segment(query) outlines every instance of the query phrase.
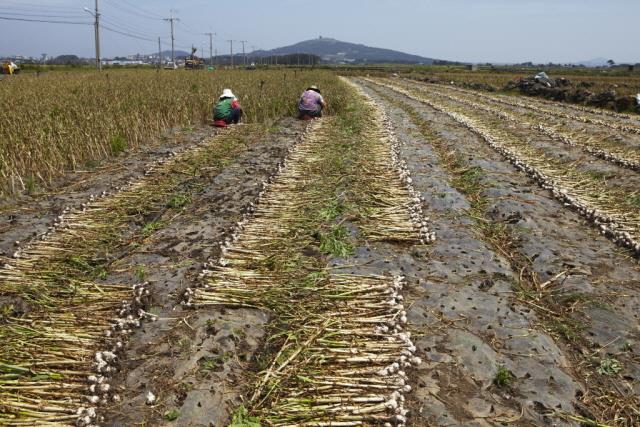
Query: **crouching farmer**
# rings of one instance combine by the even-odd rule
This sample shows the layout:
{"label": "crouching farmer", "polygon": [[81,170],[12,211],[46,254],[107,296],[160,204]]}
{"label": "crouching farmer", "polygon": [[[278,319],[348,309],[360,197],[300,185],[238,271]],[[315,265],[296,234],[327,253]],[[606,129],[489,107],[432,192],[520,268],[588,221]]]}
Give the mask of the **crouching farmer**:
{"label": "crouching farmer", "polygon": [[299,117],[301,119],[309,119],[322,117],[322,111],[327,105],[318,87],[314,85],[309,87],[302,95],[298,103]]}
{"label": "crouching farmer", "polygon": [[238,100],[230,89],[224,89],[224,90],[214,108],[213,114],[214,126],[223,127],[232,124],[238,124],[242,117],[243,112]]}

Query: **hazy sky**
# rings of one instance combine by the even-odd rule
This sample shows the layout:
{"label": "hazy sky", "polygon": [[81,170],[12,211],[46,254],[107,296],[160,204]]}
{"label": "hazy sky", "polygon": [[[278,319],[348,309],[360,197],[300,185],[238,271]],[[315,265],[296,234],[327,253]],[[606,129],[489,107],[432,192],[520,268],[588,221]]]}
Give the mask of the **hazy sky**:
{"label": "hazy sky", "polygon": [[[201,34],[210,31],[218,33],[216,44],[219,53],[228,53],[227,39],[247,40],[247,51],[253,45],[265,50],[320,36],[398,50],[433,58],[480,62],[570,62],[602,57],[620,62],[640,62],[640,0],[288,0],[183,0],[99,0],[104,26],[149,40],[136,39],[102,30],[102,56],[157,52],[157,37],[162,36],[163,49],[169,47],[169,24],[160,18],[169,17],[171,8],[181,21],[176,27],[176,44],[183,49],[193,44],[208,50],[208,37]],[[0,55],[20,54],[37,56],[44,52],[53,55],[70,53],[88,57],[94,54],[93,27],[88,25],[54,24],[0,20]],[[95,0],[0,0],[0,17],[90,22],[94,19],[82,8],[93,8]]]}

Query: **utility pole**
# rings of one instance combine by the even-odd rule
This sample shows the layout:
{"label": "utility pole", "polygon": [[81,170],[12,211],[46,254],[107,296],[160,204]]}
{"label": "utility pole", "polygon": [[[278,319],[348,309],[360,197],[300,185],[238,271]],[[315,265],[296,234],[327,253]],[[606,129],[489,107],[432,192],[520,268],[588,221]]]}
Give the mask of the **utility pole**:
{"label": "utility pole", "polygon": [[101,62],[100,47],[100,40],[99,27],[100,29],[99,18],[100,16],[98,8],[98,0],[95,0],[95,33],[96,55],[96,64],[98,71],[102,70]]}
{"label": "utility pole", "polygon": [[162,58],[161,41],[161,37],[158,37],[158,69],[161,69],[162,67]]}
{"label": "utility pole", "polygon": [[170,22],[171,30],[171,40],[172,60],[173,65],[175,68],[175,51],[174,44],[175,40],[174,35],[174,22],[176,21],[180,22],[180,19],[176,18],[173,17],[173,10],[171,10],[171,14],[170,18],[166,18],[162,20],[169,22]]}
{"label": "utility pole", "polygon": [[209,33],[205,33],[205,35],[208,35],[210,39],[210,58],[209,65],[212,66],[213,66],[213,36],[217,34],[216,33],[208,32]]}
{"label": "utility pole", "polygon": [[85,6],[83,10],[92,15],[95,19],[95,44],[96,66],[97,71],[101,71],[102,69],[100,57],[101,57],[100,52],[100,38],[99,31],[100,25],[99,21],[100,16],[98,4],[98,0],[95,0],[95,11],[92,11]]}
{"label": "utility pole", "polygon": [[232,69],[234,65],[233,50],[233,40],[228,40],[226,41],[230,43],[230,63]]}
{"label": "utility pole", "polygon": [[243,61],[243,66],[246,67],[246,58],[245,47],[245,43],[248,41],[242,40],[241,39],[240,43],[242,43]]}

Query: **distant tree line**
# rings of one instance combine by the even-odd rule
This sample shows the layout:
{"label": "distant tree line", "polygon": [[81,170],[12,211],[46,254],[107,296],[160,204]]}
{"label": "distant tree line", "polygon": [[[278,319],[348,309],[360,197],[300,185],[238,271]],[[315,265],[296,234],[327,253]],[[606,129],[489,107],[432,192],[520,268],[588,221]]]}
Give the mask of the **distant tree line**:
{"label": "distant tree line", "polygon": [[[43,64],[48,65],[54,65],[77,66],[82,66],[86,65],[95,64],[95,59],[89,59],[81,58],[76,55],[61,55],[54,58],[49,59]],[[21,64],[37,65],[41,65],[44,63],[42,61],[35,59],[33,60],[21,60]]]}
{"label": "distant tree line", "polygon": [[[323,61],[319,56],[302,53],[297,54],[262,56],[255,56],[247,55],[247,65],[253,63],[257,65],[285,65],[289,66],[300,65],[318,65]],[[214,63],[221,65],[231,65],[231,55],[223,55],[221,56],[217,56]],[[233,62],[235,66],[243,65],[244,61],[242,54],[233,54]],[[209,58],[204,58],[206,63],[209,63]]]}

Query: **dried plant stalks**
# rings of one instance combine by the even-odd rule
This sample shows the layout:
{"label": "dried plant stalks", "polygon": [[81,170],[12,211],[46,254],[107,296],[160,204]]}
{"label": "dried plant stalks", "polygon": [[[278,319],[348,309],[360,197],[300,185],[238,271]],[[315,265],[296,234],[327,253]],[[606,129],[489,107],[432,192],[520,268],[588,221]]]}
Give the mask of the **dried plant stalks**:
{"label": "dried plant stalks", "polygon": [[417,96],[413,93],[395,85],[368,79],[371,83],[381,85],[427,105],[447,115],[480,136],[493,148],[518,168],[537,181],[540,186],[548,190],[566,206],[574,209],[597,226],[601,233],[608,236],[617,243],[632,250],[636,255],[640,255],[640,214],[637,209],[624,202],[628,194],[614,189],[602,188],[602,184],[596,181],[590,176],[578,171],[572,166],[559,163],[540,152],[526,142],[512,138],[504,132],[489,128],[478,121],[455,111],[423,95]]}
{"label": "dried plant stalks", "polygon": [[[332,172],[321,166],[327,164],[336,119],[327,118],[312,123],[301,142],[293,149],[274,181],[266,183],[257,207],[242,218],[232,236],[222,244],[220,260],[209,263],[201,276],[201,286],[188,291],[188,305],[196,307],[217,306],[257,307],[274,313],[280,331],[287,329],[267,368],[261,373],[249,400],[251,412],[272,426],[357,426],[374,424],[405,426],[407,412],[404,408],[404,394],[410,390],[405,369],[420,362],[408,333],[403,330],[407,319],[402,300],[403,278],[382,275],[330,274],[325,271],[310,276],[305,274],[319,267],[306,257],[291,269],[274,267],[273,259],[294,258],[300,248],[311,244],[303,228],[310,220],[309,213],[335,197],[335,180],[329,179],[323,184],[323,173],[331,178]],[[353,178],[345,192],[367,189],[366,194],[355,195],[353,200],[368,208],[353,220],[367,239],[416,243],[424,243],[434,238],[421,215],[420,199],[415,194],[406,168],[397,155],[397,142],[383,115],[370,99],[362,97],[371,114],[357,137],[367,141],[366,150],[356,158],[357,168],[366,167],[367,171]],[[353,151],[363,150],[354,142]]]}
{"label": "dried plant stalks", "polygon": [[510,123],[537,131],[555,140],[572,147],[578,147],[589,154],[631,170],[640,171],[640,155],[637,150],[629,149],[624,149],[591,139],[587,142],[577,140],[571,135],[567,133],[545,125],[541,123],[534,123],[528,122],[524,116],[511,114],[498,108],[494,108],[487,105],[471,101],[466,98],[451,96],[441,91],[437,87],[429,93],[435,94],[449,100],[472,108],[478,110],[487,112],[501,118]]}
{"label": "dried plant stalks", "polygon": [[[475,91],[451,86],[447,86],[448,89],[461,93],[472,95],[481,99],[486,99],[494,102],[513,107],[522,108],[550,117],[561,117],[587,124],[590,124],[618,131],[637,135],[640,134],[640,125],[637,118],[628,115],[611,112],[604,110],[597,110],[590,108],[564,104],[560,107],[549,102],[544,102],[541,100],[527,99],[527,101],[516,100],[512,97],[504,96],[492,96]],[[605,115],[620,120],[603,120],[597,117],[592,116]],[[424,86],[437,88],[442,86],[434,85],[426,85]],[[576,110],[576,114],[568,113],[567,110]]]}
{"label": "dried plant stalks", "polygon": [[[125,235],[131,233],[129,227],[140,209],[164,209],[164,196],[172,193],[185,178],[176,172],[187,167],[216,147],[219,138],[203,140],[194,147],[150,163],[144,177],[116,190],[113,194],[103,193],[77,208],[67,207],[46,233],[16,251],[12,259],[3,259],[0,278],[4,312],[0,313],[0,396],[0,425],[91,425],[99,421],[98,406],[120,399],[109,384],[111,376],[118,370],[120,356],[129,336],[144,318],[151,317],[144,310],[149,290],[146,282],[132,286],[114,285],[101,285],[95,282],[90,271],[92,259],[97,252],[114,250]],[[219,137],[233,137],[233,131]]]}

